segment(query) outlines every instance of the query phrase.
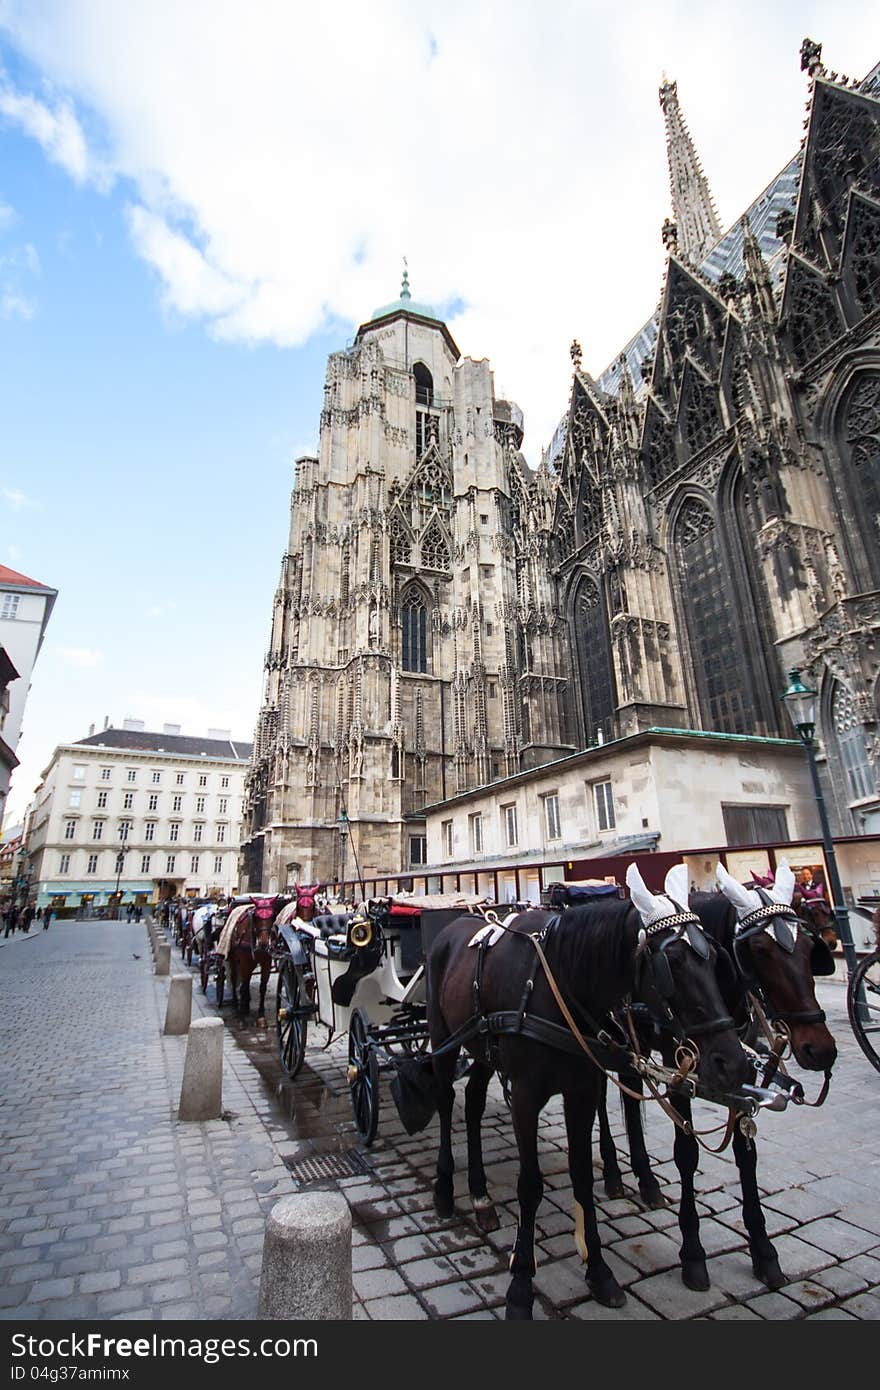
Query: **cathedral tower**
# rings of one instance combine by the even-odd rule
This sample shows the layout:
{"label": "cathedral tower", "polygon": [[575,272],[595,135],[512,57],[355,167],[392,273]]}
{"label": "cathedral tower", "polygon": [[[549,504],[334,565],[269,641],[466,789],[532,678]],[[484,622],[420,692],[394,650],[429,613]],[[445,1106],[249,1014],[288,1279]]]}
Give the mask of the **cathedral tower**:
{"label": "cathedral tower", "polygon": [[417,815],[426,804],[570,751],[561,731],[564,682],[547,578],[533,533],[540,484],[519,452],[524,426],[516,404],[496,398],[488,361],[462,358],[449,330],[430,307],[413,301],[405,272],[400,296],[359,328],[352,347],[329,357],[318,456],[298,459],[291,503],[290,538],[275,599],[265,689],[245,799],[243,880],[249,889],[278,890],[291,881],[332,880],[396,872],[423,862],[424,831]]}
{"label": "cathedral tower", "polygon": [[677,228],[677,253],[698,266],[723,234],[707,180],[679,104],[676,81],[668,82],[665,77],[658,93],[665,120],[673,215]]}

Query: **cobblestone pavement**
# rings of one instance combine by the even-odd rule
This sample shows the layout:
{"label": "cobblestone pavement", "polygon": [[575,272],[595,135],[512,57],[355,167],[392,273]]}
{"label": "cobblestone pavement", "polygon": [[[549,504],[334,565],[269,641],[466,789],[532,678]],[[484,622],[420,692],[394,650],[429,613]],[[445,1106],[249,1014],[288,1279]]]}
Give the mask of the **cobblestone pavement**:
{"label": "cobblestone pavement", "polygon": [[[291,1165],[318,1154],[342,1157],[358,1149],[345,1087],[346,1040],[322,1050],[312,1045],[298,1082],[279,1084],[272,1031],[228,1027],[224,1043],[224,1119],[201,1125],[175,1120],[186,1039],[161,1036],[168,982],[153,977],[144,925],[62,922],[29,944],[7,950],[0,964],[3,1083],[0,1089],[0,1313],[7,1318],[254,1318],[264,1215],[276,1198],[297,1188]],[[572,1238],[571,1197],[560,1103],[552,1102],[543,1115],[539,1141],[546,1193],[539,1212],[535,1318],[636,1319],[880,1318],[880,1075],[865,1062],[848,1029],[842,987],[829,981],[818,990],[842,1052],[825,1108],[761,1116],[759,1132],[759,1179],[770,1232],[790,1282],[771,1294],[753,1278],[740,1218],[736,1169],[727,1156],[702,1155],[697,1188],[713,1289],[693,1294],[680,1282],[675,1208],[647,1212],[636,1198],[607,1200],[597,1171],[597,1194],[607,1258],[628,1294],[625,1308],[611,1313],[589,1300]],[[503,1226],[485,1239],[469,1220],[463,1171],[456,1176],[462,1216],[453,1223],[438,1221],[430,1203],[437,1125],[412,1138],[402,1130],[384,1081],[379,1140],[364,1156],[369,1170],[335,1181],[353,1206],[356,1318],[502,1318],[507,1259],[515,1224],[516,1153],[506,1106],[493,1082],[484,1127],[487,1170]],[[657,1174],[672,1204],[678,1194],[669,1123],[647,1106],[646,1131]],[[456,1162],[464,1168],[463,1110],[456,1106]],[[610,1106],[618,1147],[625,1154],[616,1104]],[[194,1010],[213,1011],[195,986]],[[704,1110],[704,1124],[717,1122],[718,1111]]]}

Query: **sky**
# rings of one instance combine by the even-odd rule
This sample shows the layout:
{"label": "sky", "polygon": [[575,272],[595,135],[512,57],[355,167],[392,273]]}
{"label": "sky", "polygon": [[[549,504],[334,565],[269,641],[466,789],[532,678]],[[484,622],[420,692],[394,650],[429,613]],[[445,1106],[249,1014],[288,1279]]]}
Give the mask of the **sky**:
{"label": "sky", "polygon": [[665,270],[660,228],[670,209],[663,122],[656,92],[663,72],[677,79],[681,103],[726,229],[798,149],[808,92],[798,53],[806,34],[823,43],[828,67],[859,78],[880,58],[880,12],[865,0],[805,3],[540,3],[535,0],[382,0],[326,6],[275,0],[0,0],[0,561],[60,591],[32,680],[5,823],[19,820],[54,747],[129,716],[197,735],[217,726],[249,740],[259,706],[273,595],[287,538],[294,458],[315,450],[327,354],[344,347],[375,307],[396,297],[406,255],[414,298],[437,306],[465,355],[491,359],[497,393],[515,399],[526,414],[525,454],[536,466],[569,399],[572,338],[582,343],[584,367],[597,376],[655,309]]}

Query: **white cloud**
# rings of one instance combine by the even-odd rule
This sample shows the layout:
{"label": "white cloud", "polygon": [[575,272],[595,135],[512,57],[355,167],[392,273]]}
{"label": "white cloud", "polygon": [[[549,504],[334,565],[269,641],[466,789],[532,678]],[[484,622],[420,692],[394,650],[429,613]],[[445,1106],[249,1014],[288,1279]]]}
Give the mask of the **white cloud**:
{"label": "white cloud", "polygon": [[[205,322],[214,335],[231,340],[297,345],[330,322],[341,323],[340,341],[379,304],[396,296],[401,255],[409,255],[414,296],[437,304],[464,303],[449,323],[462,352],[487,357],[525,413],[530,456],[546,443],[569,395],[569,341],[580,338],[587,368],[600,371],[652,311],[660,291],[664,261],[659,231],[670,205],[658,83],[663,68],[677,78],[685,112],[725,222],[732,222],[797,148],[807,88],[797,55],[804,32],[819,33],[832,66],[859,73],[880,55],[874,7],[865,0],[839,0],[833,9],[787,0],[776,6],[742,0],[735,25],[723,0],[608,6],[604,1],[450,0],[441,7],[405,0],[338,0],[334,7],[249,0],[126,0],[0,0],[0,23],[49,85],[34,96],[6,89],[3,108],[81,183],[112,170],[130,181],[128,223],[135,250],[158,272],[167,309]],[[82,130],[99,132],[106,158],[97,158]]]}
{"label": "white cloud", "polygon": [[4,486],[0,489],[0,493],[11,507],[16,511],[37,506],[37,502],[19,489]]}
{"label": "white cloud", "polygon": [[36,312],[36,302],[11,286],[4,285],[0,290],[0,317],[7,319],[18,318],[27,321],[31,320]]}
{"label": "white cloud", "polygon": [[105,659],[102,651],[87,648],[62,646],[57,649],[65,663],[78,669],[93,669],[101,665]]}
{"label": "white cloud", "polygon": [[17,213],[13,207],[0,198],[0,229],[6,228],[14,223],[17,219]]}

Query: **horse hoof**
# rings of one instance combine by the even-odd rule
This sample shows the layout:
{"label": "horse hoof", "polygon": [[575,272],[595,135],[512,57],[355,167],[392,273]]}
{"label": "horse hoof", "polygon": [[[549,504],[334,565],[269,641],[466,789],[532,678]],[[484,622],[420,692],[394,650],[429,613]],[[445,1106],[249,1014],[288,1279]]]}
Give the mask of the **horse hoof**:
{"label": "horse hoof", "polygon": [[710,1281],[705,1260],[690,1260],[682,1263],[681,1274],[683,1282],[687,1288],[693,1291],[707,1291],[710,1287]]}
{"label": "horse hoof", "polygon": [[586,1280],[587,1286],[596,1302],[603,1306],[611,1308],[620,1308],[625,1304],[626,1298],[625,1293],[609,1270],[606,1274],[591,1277],[587,1275]]}
{"label": "horse hoof", "polygon": [[668,1202],[659,1185],[652,1187],[640,1188],[640,1197],[644,1204],[651,1210],[662,1210],[668,1206]]}
{"label": "horse hoof", "polygon": [[524,1305],[513,1303],[508,1300],[505,1309],[505,1320],[532,1320],[532,1303]]}
{"label": "horse hoof", "polygon": [[486,1234],[498,1230],[500,1226],[500,1220],[493,1204],[481,1206],[475,1206],[474,1211],[475,1221],[480,1232]]}
{"label": "horse hoof", "polygon": [[760,1281],[769,1289],[776,1290],[783,1286],[787,1281],[781,1269],[778,1259],[775,1255],[763,1260],[753,1259],[752,1263],[755,1276]]}
{"label": "horse hoof", "polygon": [[606,1196],[610,1199],[621,1199],[625,1197],[625,1190],[622,1178],[605,1178],[604,1185],[604,1189]]}
{"label": "horse hoof", "polygon": [[453,1199],[444,1195],[440,1195],[435,1192],[433,1198],[433,1204],[436,1215],[442,1219],[450,1219],[454,1217],[455,1211]]}

